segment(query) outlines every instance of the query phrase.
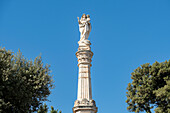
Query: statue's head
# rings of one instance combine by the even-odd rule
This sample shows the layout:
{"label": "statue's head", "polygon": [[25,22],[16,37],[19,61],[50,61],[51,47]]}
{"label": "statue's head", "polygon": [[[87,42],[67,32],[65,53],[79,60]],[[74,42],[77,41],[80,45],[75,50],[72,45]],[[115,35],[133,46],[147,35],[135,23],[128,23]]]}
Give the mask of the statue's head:
{"label": "statue's head", "polygon": [[84,14],[83,13],[82,18],[86,18],[86,15]]}
{"label": "statue's head", "polygon": [[87,15],[87,18],[90,18],[90,15]]}

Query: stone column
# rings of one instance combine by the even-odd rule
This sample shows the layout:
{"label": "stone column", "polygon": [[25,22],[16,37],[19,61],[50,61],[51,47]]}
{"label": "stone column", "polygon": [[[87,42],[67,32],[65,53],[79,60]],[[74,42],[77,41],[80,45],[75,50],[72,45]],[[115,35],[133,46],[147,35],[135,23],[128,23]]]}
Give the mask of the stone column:
{"label": "stone column", "polygon": [[73,109],[73,113],[97,113],[97,108],[95,102],[92,98],[92,94],[91,81],[90,67],[92,66],[91,64],[93,53],[90,46],[91,44],[89,40],[78,41],[79,46],[78,51],[77,50],[76,55],[78,59],[79,74],[78,79],[78,87],[77,100],[75,102]]}

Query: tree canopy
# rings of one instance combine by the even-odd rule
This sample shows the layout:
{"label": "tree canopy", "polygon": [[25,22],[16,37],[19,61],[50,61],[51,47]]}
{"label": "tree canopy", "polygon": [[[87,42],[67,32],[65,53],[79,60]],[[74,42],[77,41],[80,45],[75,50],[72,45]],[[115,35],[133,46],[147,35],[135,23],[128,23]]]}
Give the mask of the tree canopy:
{"label": "tree canopy", "polygon": [[136,69],[131,74],[132,83],[129,83],[127,89],[128,90],[127,95],[127,99],[126,101],[128,105],[127,109],[132,112],[140,113],[138,112],[143,111],[144,111],[148,113],[151,113],[151,109],[154,109],[155,113],[170,113],[170,59],[169,61],[161,62],[163,63],[156,62],[151,65],[148,63],[142,65]]}
{"label": "tree canopy", "polygon": [[20,51],[16,54],[3,48],[1,48],[0,51],[0,112],[7,113],[28,113],[38,111],[39,106],[41,105],[43,101],[46,101],[50,93],[50,89],[54,88],[53,87],[53,82],[52,77],[50,73],[49,65],[44,65],[40,56],[34,59],[36,60],[29,60],[23,57],[23,56]]}
{"label": "tree canopy", "polygon": [[[40,109],[39,107],[38,113],[48,113],[48,109],[49,109],[45,103],[44,105],[40,105]],[[58,112],[58,108],[56,111],[52,105],[51,108],[50,113],[63,113],[60,111]]]}

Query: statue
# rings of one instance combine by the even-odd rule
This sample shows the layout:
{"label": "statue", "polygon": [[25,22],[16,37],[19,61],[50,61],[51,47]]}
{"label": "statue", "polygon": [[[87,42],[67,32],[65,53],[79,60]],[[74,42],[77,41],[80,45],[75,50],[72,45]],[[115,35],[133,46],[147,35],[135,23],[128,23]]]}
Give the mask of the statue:
{"label": "statue", "polygon": [[79,25],[80,37],[80,41],[87,40],[88,40],[89,35],[91,31],[90,17],[89,15],[86,15],[84,13],[79,21],[79,16],[78,18],[77,16]]}

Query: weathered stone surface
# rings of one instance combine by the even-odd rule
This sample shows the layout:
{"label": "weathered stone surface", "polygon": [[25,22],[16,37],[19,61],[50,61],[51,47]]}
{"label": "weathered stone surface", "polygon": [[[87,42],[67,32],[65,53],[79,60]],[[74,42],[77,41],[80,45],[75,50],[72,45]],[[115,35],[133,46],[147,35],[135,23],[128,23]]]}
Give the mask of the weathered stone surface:
{"label": "weathered stone surface", "polygon": [[[92,98],[92,94],[91,79],[91,74],[90,69],[92,65],[91,64],[93,53],[90,46],[91,44],[86,34],[84,38],[82,35],[82,32],[79,33],[81,33],[81,37],[79,43],[78,41],[79,47],[77,53],[76,51],[76,56],[78,59],[79,74],[78,79],[78,88],[77,99],[74,104],[73,111],[73,113],[97,113],[97,108],[95,102]],[[89,30],[88,32],[90,32]],[[89,21],[88,22],[89,24]],[[80,23],[79,24],[80,26]]]}

